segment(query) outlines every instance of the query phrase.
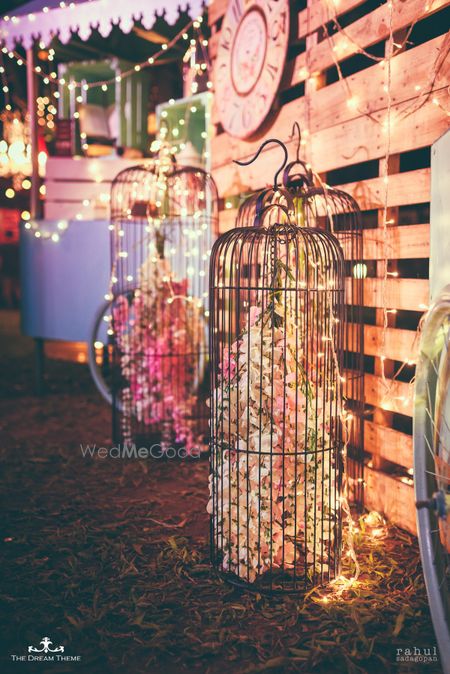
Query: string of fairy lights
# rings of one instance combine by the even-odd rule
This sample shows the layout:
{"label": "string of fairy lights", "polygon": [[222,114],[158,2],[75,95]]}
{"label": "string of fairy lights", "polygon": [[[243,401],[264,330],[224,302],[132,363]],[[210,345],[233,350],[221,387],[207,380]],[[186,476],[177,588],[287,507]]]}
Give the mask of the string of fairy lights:
{"label": "string of fairy lights", "polygon": [[[338,56],[343,56],[344,49],[335,45],[339,36],[334,35],[332,41],[328,28],[329,16],[323,20],[321,27],[325,36],[339,80],[345,91],[347,107],[358,115],[367,117],[381,127],[386,139],[386,150],[381,165],[381,179],[383,185],[381,227],[383,235],[383,253],[381,261],[383,272],[381,283],[382,312],[381,349],[380,357],[381,367],[381,378],[384,391],[381,402],[381,407],[389,410],[407,408],[412,398],[414,377],[409,381],[410,395],[395,395],[395,384],[404,368],[415,364],[415,360],[408,356],[388,379],[386,375],[385,363],[389,357],[386,345],[390,314],[396,314],[398,310],[389,306],[388,279],[399,277],[398,271],[389,271],[389,248],[387,234],[387,227],[396,223],[394,219],[388,217],[389,191],[390,186],[389,163],[391,155],[391,138],[392,126],[416,111],[432,97],[432,103],[443,111],[448,117],[449,113],[435,94],[434,84],[450,50],[450,38],[446,36],[440,49],[425,85],[414,84],[411,91],[411,101],[400,113],[396,111],[394,120],[392,97],[392,59],[404,50],[413,27],[411,25],[402,43],[395,42],[393,25],[394,7],[393,2],[387,2],[389,31],[384,57],[377,57],[367,52],[352,40],[354,47],[353,52],[362,53],[384,68],[386,79],[382,89],[387,96],[387,108],[385,117],[378,117],[361,107],[359,98],[352,90],[350,78],[344,77]],[[299,73],[300,77],[307,80],[308,85],[305,89],[307,126],[311,128],[311,109],[309,91],[316,88],[318,74],[310,75],[310,51],[306,49],[306,67],[302,67]],[[347,513],[348,533],[348,555],[355,561],[353,538],[357,530],[350,515],[347,498],[345,494],[342,500],[343,511]],[[339,591],[346,588],[357,580],[358,568],[355,563],[355,574],[350,580],[340,579]],[[367,265],[358,263],[353,271],[356,276],[365,278],[367,274]],[[308,129],[302,129],[301,144],[309,151],[308,142],[310,135]],[[413,484],[412,476],[413,470],[409,468],[407,474],[399,479],[409,485]],[[341,419],[345,428],[348,423],[348,416],[344,408]],[[336,2],[332,2],[333,17],[336,18]],[[426,305],[418,304],[418,311],[428,310]],[[336,21],[338,32],[344,32]],[[412,21],[414,26],[420,15]],[[446,86],[440,88],[450,93]],[[417,342],[419,327],[414,341]],[[320,183],[320,176],[315,174]]]}
{"label": "string of fairy lights", "polygon": [[[392,127],[416,111],[431,98],[432,104],[440,109],[448,117],[450,113],[436,94],[435,83],[450,51],[450,35],[445,36],[425,85],[411,84],[410,102],[400,111],[393,111],[392,81],[392,59],[405,49],[414,26],[424,13],[419,13],[411,23],[402,41],[396,41],[394,35],[394,2],[389,0],[387,4],[389,30],[383,57],[374,56],[361,47],[340,25],[337,16],[338,0],[328,0],[321,5],[325,13],[321,26],[341,85],[344,89],[348,109],[360,116],[365,116],[382,127],[385,138],[385,153],[381,163],[381,179],[383,184],[381,226],[383,242],[381,290],[382,322],[380,358],[382,383],[384,391],[381,403],[383,409],[397,409],[399,404],[406,409],[412,398],[414,377],[409,382],[410,396],[395,395],[394,386],[404,368],[415,364],[415,359],[407,356],[393,374],[387,377],[385,365],[388,358],[387,337],[389,326],[389,316],[398,311],[389,305],[388,280],[399,276],[398,271],[389,271],[389,250],[387,232],[388,226],[395,224],[394,218],[389,218],[390,167]],[[363,54],[384,69],[386,80],[382,88],[387,100],[385,117],[378,116],[362,108],[359,96],[352,91],[351,79],[343,76],[340,60],[353,53]],[[346,554],[353,561],[354,569],[350,578],[341,575],[333,583],[331,592],[320,596],[318,600],[325,603],[339,598],[344,591],[358,583],[359,567],[354,548],[354,538],[359,530],[350,514],[347,483],[340,500],[347,521]],[[309,83],[305,88],[307,129],[302,129],[301,144],[309,151],[311,120],[310,90],[316,88],[318,74],[311,74],[310,51],[306,49],[306,67],[302,67],[298,75]],[[385,522],[378,513],[370,513],[364,517],[366,527],[375,541],[385,537]],[[408,475],[400,478],[402,482],[412,486],[413,468],[408,468]],[[348,431],[349,419],[344,406],[340,417],[344,428]],[[361,263],[356,271],[358,277],[366,277],[368,267]],[[329,32],[330,19],[338,31],[331,39]],[[429,307],[419,304],[416,310],[425,312]],[[349,43],[354,46],[349,53],[343,55]],[[310,23],[310,11],[308,6],[307,20],[308,30]],[[413,342],[418,342],[420,323]],[[450,94],[450,86],[439,87]],[[426,13],[430,8],[428,2],[425,7]]]}
{"label": "string of fairy lights", "polygon": [[[199,45],[205,51],[209,43],[200,30],[203,19],[201,15],[187,23],[172,39],[162,43],[160,49],[151,56],[116,75],[110,78],[91,82],[79,81],[72,78],[68,81],[63,77],[59,77],[56,69],[46,74],[40,65],[33,66],[34,73],[41,78],[46,85],[52,83],[61,87],[66,87],[70,92],[78,88],[85,92],[98,88],[105,92],[112,86],[142,70],[153,67],[168,51],[182,40],[189,41],[189,54]],[[14,60],[18,66],[27,66],[27,61],[16,51],[3,46],[1,52]],[[46,59],[52,62],[56,56],[54,48],[50,48]],[[200,70],[207,70],[209,64],[205,61],[195,65]],[[192,26],[198,37],[189,37],[189,31]],[[61,95],[59,91],[55,91],[51,94],[58,99]],[[212,83],[209,79],[206,85],[208,89],[212,89]],[[45,42],[41,42],[38,46],[42,49],[46,48]],[[9,88],[6,84],[3,89],[4,93],[9,93]]]}
{"label": "string of fairy lights", "polygon": [[[210,64],[208,53],[208,39],[204,37],[201,28],[204,18],[200,16],[191,20],[170,40],[162,44],[159,50],[151,56],[109,79],[89,82],[59,77],[55,69],[45,73],[41,65],[34,66],[34,72],[47,85],[55,85],[57,89],[48,88],[45,96],[38,96],[36,100],[38,125],[52,131],[55,127],[57,112],[56,103],[61,97],[64,88],[76,94],[76,103],[83,103],[88,91],[100,88],[103,92],[142,70],[158,65],[162,58],[175,44],[189,42],[183,59],[195,71],[190,87],[192,95],[198,92],[198,77],[205,75],[207,79],[205,85],[208,91],[212,89],[212,83],[209,78]],[[12,123],[19,123],[19,118],[13,113],[4,60],[7,56],[19,66],[27,67],[27,61],[15,50],[3,46],[0,51],[0,80],[5,98],[4,114],[8,115]],[[6,169],[8,163],[13,165],[14,170],[10,173],[23,173],[23,164],[29,163],[24,142],[19,156],[11,158],[12,150],[4,140],[0,143],[0,164]],[[49,239],[55,242],[59,241],[59,233],[39,226],[38,222],[31,222],[29,211],[25,210],[21,213],[22,220],[27,221],[26,228],[32,230],[38,238]],[[31,182],[26,176],[19,184],[7,188],[5,194],[8,199],[14,199],[17,189],[31,189]],[[187,128],[186,119],[179,119],[179,126],[171,129],[173,136],[180,136],[179,144],[174,150],[186,148],[182,138],[183,127]],[[45,53],[45,60],[52,63],[57,56],[54,48],[49,48]],[[44,172],[46,155],[44,151],[39,154],[40,169]],[[103,192],[100,196],[103,204],[109,201],[109,195]],[[91,206],[91,199],[84,199],[82,204],[83,208]],[[86,150],[88,146],[81,132],[82,149]],[[197,109],[191,105],[187,112],[188,117]],[[39,50],[47,49],[46,44],[40,40]],[[40,187],[40,194],[45,197],[45,184]],[[72,116],[77,120],[80,115],[77,109]],[[80,220],[84,217],[80,211],[75,218]],[[162,128],[162,137],[167,132],[167,128]],[[194,35],[190,37],[189,32],[192,28]],[[169,104],[175,104],[174,100],[170,99]],[[201,53],[200,61],[196,56]],[[162,118],[168,113],[163,111]],[[15,20],[7,17],[6,20]]]}
{"label": "string of fairy lights", "polygon": [[[392,60],[405,49],[414,26],[424,13],[418,14],[411,23],[401,42],[394,39],[394,4],[391,0],[387,3],[389,35],[386,41],[385,55],[381,57],[374,56],[361,47],[340,25],[337,16],[337,0],[331,0],[321,6],[327,11],[321,27],[326,38],[339,81],[344,88],[348,108],[359,115],[367,117],[382,127],[385,138],[385,154],[381,163],[381,177],[384,188],[381,225],[383,240],[381,290],[383,318],[382,322],[380,359],[381,365],[381,376],[384,392],[381,404],[384,409],[397,409],[399,403],[405,409],[410,403],[414,378],[409,382],[411,390],[410,396],[394,394],[394,386],[401,372],[407,367],[415,364],[414,358],[407,357],[389,378],[386,376],[385,361],[389,358],[386,348],[387,335],[389,327],[389,316],[397,313],[397,309],[389,307],[389,278],[398,278],[398,271],[389,271],[389,248],[387,227],[396,223],[394,219],[388,217],[390,186],[389,163],[391,155],[391,144],[392,128],[423,105],[431,98],[432,103],[450,117],[450,113],[435,94],[439,91],[449,92],[447,85],[433,88],[450,50],[450,37],[446,35],[436,58],[425,85],[415,84],[411,86],[410,102],[400,111],[393,110],[392,89]],[[362,108],[360,99],[352,90],[350,78],[344,77],[339,59],[344,53],[349,43],[353,46],[351,53],[360,53],[378,64],[384,69],[386,80],[382,88],[387,100],[386,116],[377,116]],[[310,76],[307,51],[307,67],[299,74],[303,77],[309,77],[309,81],[314,85],[317,75]],[[328,25],[331,19],[338,32],[331,38]],[[308,132],[302,129],[302,144],[307,145]],[[363,264],[358,272],[366,275],[367,267]],[[427,310],[427,306],[419,303],[418,311]],[[310,105],[307,104],[308,123],[310,127]],[[402,478],[407,484],[412,484],[411,478]],[[306,97],[308,102],[308,89],[306,89]],[[412,474],[411,468],[407,473]]]}
{"label": "string of fairy lights", "polygon": [[[387,227],[396,223],[393,218],[388,218],[389,188],[389,161],[391,154],[390,146],[392,127],[394,122],[392,110],[392,70],[391,66],[393,57],[402,51],[411,32],[411,28],[402,44],[394,42],[393,25],[393,3],[389,2],[388,6],[389,14],[389,37],[386,44],[386,56],[381,60],[374,57],[386,70],[387,81],[383,88],[387,96],[387,110],[385,119],[381,121],[369,113],[360,109],[357,97],[352,94],[348,80],[344,78],[338,60],[334,59],[339,78],[346,88],[348,97],[347,102],[348,106],[360,114],[365,115],[382,126],[386,136],[386,152],[382,162],[382,178],[384,186],[382,221],[381,226],[383,234],[383,254],[382,258],[383,272],[381,280],[381,290],[383,318],[382,322],[380,358],[381,368],[381,376],[384,392],[381,405],[385,409],[396,409],[399,404],[406,409],[412,398],[414,377],[409,381],[410,395],[395,395],[394,386],[401,372],[407,367],[415,364],[415,360],[411,358],[406,358],[389,378],[386,375],[386,361],[389,357],[386,348],[387,333],[389,328],[389,315],[396,314],[398,309],[389,307],[388,294],[388,277],[399,277],[398,271],[389,271],[388,261],[389,257]],[[425,87],[415,84],[416,97],[410,105],[403,109],[402,113],[396,117],[396,121],[403,119],[415,111],[429,99],[433,92],[433,85],[449,51],[448,37],[447,35],[429,76],[429,81]],[[436,97],[432,97],[432,103],[436,105],[448,115],[449,113]],[[408,477],[401,477],[402,481],[412,485],[412,479]],[[427,310],[427,306],[418,304],[419,311]],[[416,105],[417,92],[422,92],[418,95],[422,102]],[[407,471],[412,476],[412,468]],[[417,333],[414,342],[417,342]]]}

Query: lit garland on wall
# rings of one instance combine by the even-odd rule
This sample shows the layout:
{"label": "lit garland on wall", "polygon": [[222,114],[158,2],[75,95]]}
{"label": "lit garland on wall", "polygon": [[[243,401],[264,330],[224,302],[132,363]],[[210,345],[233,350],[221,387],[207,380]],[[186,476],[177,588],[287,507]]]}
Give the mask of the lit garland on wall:
{"label": "lit garland on wall", "polygon": [[5,67],[4,63],[3,52],[0,52],[0,66],[1,86],[2,90],[5,100],[5,111],[11,111],[12,107],[10,101],[10,92],[5,72]]}
{"label": "lit garland on wall", "polygon": [[[212,85],[209,76],[210,64],[207,51],[208,41],[201,33],[202,15],[195,19],[190,21],[173,39],[162,45],[160,50],[151,57],[144,61],[135,65],[111,79],[88,83],[84,82],[68,81],[63,77],[59,77],[55,71],[45,74],[40,65],[34,66],[34,71],[46,85],[54,84],[62,87],[66,86],[70,92],[78,88],[85,92],[97,88],[107,91],[109,86],[119,83],[139,71],[157,65],[158,60],[172,47],[180,41],[189,41],[189,45],[184,58],[190,61],[190,65],[194,68],[196,75],[206,73],[208,78],[206,84],[207,89],[211,91]],[[60,98],[60,91],[48,91],[47,96],[39,96],[36,100],[39,126],[44,126],[52,133],[55,126],[54,119],[57,113],[56,107],[51,102],[49,97],[53,96],[56,100]],[[3,62],[4,55],[15,61],[18,66],[26,66],[26,60],[13,50],[9,50],[4,46],[0,52],[1,65],[0,70],[4,94],[7,101],[5,108],[8,113],[12,110],[9,98],[10,92],[5,73]],[[3,144],[0,148],[0,161],[5,167],[9,161],[8,152],[8,147]],[[51,62],[56,58],[55,50],[50,48],[46,59]],[[191,93],[197,93],[198,83],[194,80],[191,85]],[[11,198],[15,197],[15,191],[8,187],[6,197]],[[92,200],[86,198],[83,202],[83,207],[91,206]],[[195,37],[189,38],[188,30],[192,27],[196,33]],[[105,194],[101,200],[104,204],[109,201],[109,195]],[[186,124],[186,119],[181,119],[179,123],[180,127]],[[203,57],[199,62],[197,58],[198,49]],[[45,195],[45,184],[40,189],[41,195]],[[45,49],[45,43],[41,41],[39,45],[40,49]],[[181,142],[179,146],[180,151],[185,148],[185,143]],[[82,213],[77,213],[76,219],[83,219]],[[78,110],[73,114],[76,120],[79,116]],[[26,190],[29,181],[21,185]],[[31,168],[24,171],[27,176],[30,172]],[[77,96],[77,102],[81,102],[81,96]],[[29,165],[29,152],[26,160]],[[194,112],[192,105],[189,112]],[[45,165],[41,159],[42,169]],[[16,185],[16,189],[20,189],[20,185]],[[175,145],[173,151],[178,151]],[[205,116],[209,118],[209,111]],[[28,149],[24,146],[24,152]],[[172,98],[170,102],[175,102]]]}
{"label": "lit garland on wall", "polygon": [[[379,261],[383,264],[382,287],[382,305],[383,316],[381,338],[381,377],[384,389],[384,393],[381,405],[382,409],[397,409],[399,404],[406,408],[412,397],[412,386],[414,378],[409,382],[411,389],[410,397],[394,395],[393,388],[404,367],[415,365],[415,360],[410,357],[404,360],[392,376],[386,377],[385,362],[388,358],[386,351],[386,341],[390,315],[397,313],[397,309],[388,306],[388,278],[398,278],[398,271],[388,271],[388,254],[387,227],[394,224],[394,220],[388,217],[389,190],[390,186],[389,161],[391,154],[391,142],[392,128],[404,119],[415,112],[429,100],[446,115],[450,117],[450,112],[436,95],[437,91],[450,91],[447,85],[435,88],[435,82],[445,63],[450,50],[450,34],[446,35],[428,77],[426,85],[412,85],[411,94],[411,102],[400,111],[393,111],[392,96],[392,59],[405,49],[414,26],[423,14],[418,14],[411,23],[404,38],[398,42],[394,40],[394,4],[392,0],[387,3],[389,34],[386,43],[386,54],[381,57],[374,56],[359,45],[338,22],[336,10],[338,4],[337,0],[329,0],[321,5],[325,13],[321,26],[329,48],[339,81],[344,88],[348,108],[361,116],[365,116],[381,127],[386,137],[386,151],[382,161],[381,177],[384,187],[381,228],[383,239],[383,258]],[[338,57],[346,58],[355,53],[362,54],[385,70],[386,78],[383,90],[387,97],[387,109],[385,118],[379,118],[370,112],[361,108],[359,97],[351,89],[349,77],[344,77]],[[317,75],[311,72],[308,47],[306,53],[306,66],[299,71],[300,77],[306,79],[309,87],[316,85]],[[333,22],[342,37],[336,39],[336,35],[331,38],[328,27],[329,22]],[[309,103],[308,88],[306,88],[305,95],[307,103],[307,124],[311,127],[311,107]],[[306,145],[309,134],[308,129],[302,129],[302,145]],[[367,265],[362,265],[358,271],[364,278],[367,273]],[[419,303],[417,311],[426,311],[428,307]],[[350,43],[356,48],[343,56]],[[412,485],[412,478],[402,477],[402,481]],[[430,11],[431,7],[428,2],[425,6],[425,12]],[[412,468],[407,472],[412,476]]]}
{"label": "lit garland on wall", "polygon": [[55,221],[55,226],[52,228],[49,227],[50,223],[49,221],[45,222],[30,220],[24,223],[24,228],[37,239],[43,240],[48,240],[54,243],[59,243],[61,236],[68,228],[70,223],[66,220],[61,220]]}
{"label": "lit garland on wall", "polygon": [[[199,112],[202,102],[198,103],[195,99],[187,104],[184,117],[178,118],[174,125],[168,126],[168,119],[169,113],[168,109],[162,110],[161,115],[162,122],[159,131],[159,137],[155,140],[150,148],[151,152],[158,152],[162,142],[172,142],[171,151],[173,154],[186,149],[189,142],[188,129],[191,116]],[[212,96],[212,92],[206,92],[207,101],[204,112],[205,122],[205,128],[200,134],[202,141],[206,141],[208,134],[207,130],[209,126],[210,115],[209,106],[209,102]],[[203,150],[202,157],[206,163],[210,156],[208,150]],[[177,102],[173,98],[168,101],[170,107],[175,106]],[[195,165],[195,161],[188,162]],[[173,137],[170,141],[168,136]]]}
{"label": "lit garland on wall", "polygon": [[[43,72],[42,67],[38,65],[34,67],[34,72],[43,80],[44,84],[57,84],[62,87],[67,86],[68,91],[72,91],[78,88],[86,92],[93,89],[99,88],[106,93],[108,87],[116,84],[142,70],[150,68],[156,65],[158,60],[171,48],[181,41],[188,41],[189,37],[188,30],[192,27],[197,33],[197,39],[199,40],[201,47],[206,47],[208,42],[199,31],[204,18],[200,16],[192,20],[169,41],[162,44],[160,49],[153,55],[147,59],[136,64],[132,67],[111,78],[92,82],[81,82],[74,80],[68,81],[63,77],[58,77],[57,71],[53,71],[47,74]],[[15,60],[18,66],[26,66],[26,60],[15,51],[3,46],[1,51],[10,58]],[[191,38],[189,50],[196,48],[197,42],[196,38]],[[209,67],[205,61],[206,68],[202,67],[202,63],[197,64],[199,68],[205,70]],[[208,80],[207,85],[208,90],[212,88],[212,82]],[[55,53],[53,49],[50,61],[54,61]],[[59,98],[59,92],[53,92],[54,98]],[[45,48],[45,43],[40,43],[41,49]]]}
{"label": "lit garland on wall", "polygon": [[[172,47],[181,40],[185,41],[189,40],[188,30],[192,27],[196,32],[198,38],[191,38],[187,53],[191,60],[196,53],[198,44],[204,56],[204,61],[197,62],[194,57],[193,61],[196,72],[209,72],[210,65],[207,55],[208,40],[203,37],[200,29],[204,18],[200,16],[196,19],[192,20],[169,41],[161,45],[161,49],[152,56],[110,79],[87,83],[72,80],[68,82],[64,77],[58,77],[56,71],[45,74],[40,65],[34,66],[34,71],[46,85],[51,84],[57,84],[62,87],[66,86],[69,92],[79,89],[86,93],[90,90],[98,88],[105,92],[113,85],[142,70],[157,65],[157,61]],[[51,132],[54,127],[54,118],[57,112],[55,106],[51,104],[47,97],[38,97],[37,101],[39,118],[38,122],[40,126],[45,125]],[[1,50],[1,55],[3,60],[3,54],[7,54],[10,59],[15,59],[18,66],[26,66],[26,61],[18,53],[3,46]],[[9,89],[5,75],[5,69],[2,64],[0,72],[4,80],[3,85],[3,93],[9,97]],[[45,100],[48,107],[45,119],[39,105],[39,100]],[[60,99],[60,91],[54,91],[48,93],[56,99]],[[55,52],[52,48],[49,52],[48,60],[53,61],[55,57]],[[192,93],[197,92],[198,84],[194,81],[191,86]],[[207,89],[212,89],[212,83],[208,77],[206,84]],[[6,109],[11,111],[11,105],[8,98]],[[78,110],[73,114],[76,120],[79,116]],[[42,50],[46,46],[42,41],[39,45]],[[82,97],[77,95],[77,102],[82,102]]]}

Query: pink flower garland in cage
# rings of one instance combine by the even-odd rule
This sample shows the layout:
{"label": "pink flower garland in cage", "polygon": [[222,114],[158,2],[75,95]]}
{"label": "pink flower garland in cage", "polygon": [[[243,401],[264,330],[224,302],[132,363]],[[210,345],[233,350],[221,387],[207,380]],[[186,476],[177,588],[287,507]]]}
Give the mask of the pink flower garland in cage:
{"label": "pink flower garland in cage", "polygon": [[193,410],[197,403],[196,389],[199,383],[198,365],[205,347],[205,324],[202,309],[192,296],[188,296],[188,279],[175,280],[168,259],[151,255],[139,269],[139,290],[134,291],[131,301],[122,295],[116,302],[113,311],[113,322],[116,338],[121,354],[121,370],[126,383],[122,393],[123,404],[127,411],[124,415],[124,442],[131,442],[131,419],[134,415],[139,422],[160,428],[163,448],[173,442],[183,445],[189,454],[198,449],[202,441],[196,434]]}

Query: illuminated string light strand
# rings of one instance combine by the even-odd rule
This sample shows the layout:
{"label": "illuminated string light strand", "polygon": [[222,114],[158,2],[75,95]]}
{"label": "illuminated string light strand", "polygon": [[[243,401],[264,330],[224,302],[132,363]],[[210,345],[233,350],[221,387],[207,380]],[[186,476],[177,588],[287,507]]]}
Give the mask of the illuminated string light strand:
{"label": "illuminated string light strand", "polygon": [[[387,135],[386,144],[386,152],[383,163],[383,180],[385,187],[383,207],[383,228],[384,250],[383,254],[384,272],[382,280],[382,295],[383,313],[381,367],[382,379],[385,392],[383,400],[385,405],[390,401],[400,401],[407,405],[409,397],[393,395],[393,387],[398,377],[405,367],[413,365],[414,361],[409,358],[403,361],[395,373],[387,379],[385,373],[385,348],[388,325],[388,315],[397,311],[387,307],[387,277],[398,276],[398,272],[389,272],[386,229],[391,222],[387,217],[388,206],[390,145],[394,118],[392,107],[392,59],[404,49],[415,25],[422,15],[422,11],[418,13],[409,26],[407,33],[401,43],[394,42],[393,10],[394,11],[393,1],[388,2],[389,22],[389,35],[385,57],[377,57],[363,49],[342,27],[337,19],[336,2],[331,0],[333,14],[331,18],[339,32],[356,47],[357,52],[386,68],[387,80],[383,88],[387,95],[388,114],[384,119],[376,117],[369,111],[360,109],[358,97],[353,94],[348,78],[344,78],[337,54],[340,50],[336,47],[337,39],[332,43],[327,24],[330,18],[323,22],[322,29],[326,37],[332,60],[336,68],[339,80],[345,89],[348,107],[356,112],[369,118],[383,128]],[[418,110],[433,96],[432,102],[449,117],[450,113],[435,94],[444,89],[450,94],[450,87],[434,88],[438,76],[445,63],[450,50],[450,35],[446,34],[438,53],[425,86],[415,85],[411,103],[395,114],[395,122],[401,121]],[[418,342],[420,324],[415,335],[414,343]],[[411,390],[414,382],[414,376],[409,383]],[[418,309],[423,310],[428,308],[420,305]],[[424,10],[430,10],[428,4]]]}
{"label": "illuminated string light strand", "polygon": [[383,270],[382,289],[383,319],[381,346],[381,377],[384,388],[388,393],[389,387],[386,377],[385,368],[386,353],[385,353],[388,324],[387,290],[388,272],[387,228],[388,222],[389,175],[389,166],[391,135],[391,120],[392,98],[391,92],[392,80],[391,59],[392,59],[394,39],[393,34],[393,1],[389,0],[388,4],[389,14],[389,37],[386,45],[387,93],[386,141],[386,149],[383,164],[383,181],[385,186],[384,193],[383,212],[382,219],[383,241]]}
{"label": "illuminated string light strand", "polygon": [[[14,24],[18,24],[21,20],[25,20],[25,15],[20,17],[13,15],[14,16],[5,15],[2,19],[6,22],[10,21]],[[60,8],[68,8],[72,10],[76,8],[76,4],[73,2],[66,2],[62,0],[58,3]],[[33,23],[36,19],[36,16],[32,11],[26,15],[27,20]],[[48,6],[44,6],[42,10],[43,13],[47,13],[51,10]],[[93,0],[85,0],[85,1],[89,3]]]}
{"label": "illuminated string light strand", "polygon": [[10,101],[10,91],[6,77],[5,70],[4,60],[2,52],[0,53],[0,70],[2,90],[5,100],[5,109],[10,112],[12,108]]}
{"label": "illuminated string light strand", "polygon": [[[202,43],[205,39],[200,30],[204,17],[200,16],[192,20],[169,41],[162,44],[161,49],[157,51],[154,55],[113,77],[93,82],[81,82],[72,80],[68,83],[64,77],[58,78],[57,73],[53,71],[47,75],[42,71],[42,67],[38,65],[34,67],[34,72],[45,81],[46,84],[53,83],[65,86],[70,90],[80,88],[84,91],[100,88],[105,92],[110,86],[123,80],[139,71],[155,66],[157,61],[170,49],[182,40],[189,40],[188,30],[193,27],[197,34],[197,37]],[[6,46],[2,46],[2,52],[16,59],[17,64],[27,66],[26,60],[21,57],[19,53],[13,50],[8,50]]]}
{"label": "illuminated string light strand", "polygon": [[[352,578],[347,578],[341,575],[330,584],[337,586],[337,592],[341,593],[356,583],[360,574],[360,567],[354,546],[355,532],[355,527],[349,504],[350,485],[349,484],[347,467],[348,465],[348,448],[351,437],[351,431],[353,415],[345,409],[344,397],[340,410],[340,418],[343,430],[344,442],[341,452],[343,464],[343,469],[342,473],[343,477],[342,490],[340,497],[340,504],[344,513],[347,525],[346,545],[347,547],[346,555],[351,558],[355,568]],[[338,380],[344,383],[345,379],[341,372],[336,351],[334,347],[335,342],[333,332],[336,323],[331,315],[329,324],[332,326],[331,347],[335,368],[338,376]]]}
{"label": "illuminated string light strand", "polygon": [[[411,98],[412,102],[401,110],[397,115],[397,121],[402,121],[422,107],[429,99],[432,95],[445,88],[434,89],[435,82],[441,70],[445,64],[448,55],[450,51],[450,33],[444,39],[444,44],[440,49],[429,77],[429,80],[425,86],[415,85]],[[329,47],[331,56],[338,75],[338,80],[345,89],[348,107],[359,114],[367,117],[377,124],[383,126],[385,125],[384,121],[378,118],[369,111],[360,108],[358,96],[353,93],[348,78],[344,77],[341,66],[334,49],[327,24],[324,23],[322,27]],[[390,60],[402,51],[407,41],[408,40],[404,40],[403,44],[393,43]],[[386,66],[387,62],[386,54],[384,57],[375,57],[367,53],[366,56],[370,58],[381,66]],[[449,116],[450,113],[440,102],[438,98],[433,98],[433,103],[438,106]],[[388,93],[389,84],[384,84],[384,91]],[[364,50],[358,46],[357,51],[362,53]],[[417,91],[421,92],[418,98]],[[448,92],[450,95],[450,88]]]}
{"label": "illuminated string light strand", "polygon": [[[406,44],[418,16],[410,27],[402,45],[394,43],[393,16],[393,4],[391,0],[388,4],[389,18],[389,36],[386,47],[386,53],[384,58],[379,58],[367,53],[368,57],[386,67],[387,79],[384,90],[387,94],[387,118],[382,121],[368,112],[359,109],[358,98],[353,95],[348,79],[343,76],[342,70],[331,41],[327,26],[323,25],[324,32],[339,79],[346,91],[348,107],[369,118],[386,129],[386,152],[383,164],[383,180],[385,187],[383,210],[384,267],[382,296],[383,312],[382,347],[381,367],[382,379],[386,392],[386,396],[392,397],[392,388],[396,379],[404,368],[414,363],[409,359],[405,360],[391,379],[387,380],[385,372],[385,349],[388,324],[388,315],[392,310],[387,307],[387,284],[388,276],[398,276],[397,272],[388,272],[387,229],[388,219],[389,173],[389,162],[391,150],[392,104],[392,58],[402,50]],[[355,562],[356,572],[354,578],[347,579],[339,578],[334,581],[338,586],[337,596],[355,582],[359,574],[359,566],[354,548],[354,535],[357,531],[352,518],[347,497],[349,485],[345,484],[343,492],[342,507],[347,519],[348,527],[347,542],[348,550],[347,555]],[[430,74],[428,85],[421,92],[419,105],[415,96],[412,104],[403,110],[399,118],[404,118],[411,114],[428,100],[433,93],[435,82],[449,51],[449,36],[447,36],[438,54]],[[348,435],[348,421],[343,410],[343,427]],[[438,98],[434,98],[433,103],[438,106],[448,115],[447,111],[441,104]],[[310,101],[307,95],[307,104],[308,126],[310,126]],[[318,175],[314,174],[323,188],[327,189]],[[346,463],[347,453],[344,448],[343,456]],[[357,44],[359,53],[366,53]],[[307,51],[307,67],[308,65],[308,49]],[[416,332],[415,342],[419,333]],[[342,31],[336,21],[337,27]],[[410,477],[407,484],[411,483]],[[410,383],[411,387],[414,379]]]}
{"label": "illuminated string light strand", "polygon": [[[339,32],[345,39],[341,44],[351,44],[356,47],[356,51],[375,62],[383,62],[385,57],[379,57],[372,54],[362,47],[348,32],[340,23],[337,14],[337,4],[336,0],[325,3],[328,11],[332,10],[334,14],[329,14],[325,21],[322,22],[322,27],[326,29],[326,23],[332,20]],[[415,25],[422,15],[421,11],[414,18],[409,26],[406,35],[400,43],[393,42],[393,55],[403,51],[409,40],[409,38]],[[340,51],[339,43],[332,47],[332,50],[336,52]],[[391,23],[391,9],[388,1],[388,12],[389,20]],[[426,11],[429,11],[428,2],[425,6]],[[324,9],[322,3],[322,10]]]}

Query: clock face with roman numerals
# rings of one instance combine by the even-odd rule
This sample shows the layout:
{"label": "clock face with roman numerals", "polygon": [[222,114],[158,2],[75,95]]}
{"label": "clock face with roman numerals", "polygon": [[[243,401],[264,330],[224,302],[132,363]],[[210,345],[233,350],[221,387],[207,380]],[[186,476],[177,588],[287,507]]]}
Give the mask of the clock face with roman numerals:
{"label": "clock face with roman numerals", "polygon": [[219,46],[215,66],[215,81],[216,103],[223,128],[230,135],[244,139],[253,136],[269,114],[281,80],[286,58],[289,36],[289,0],[237,0],[230,0],[222,27]]}

